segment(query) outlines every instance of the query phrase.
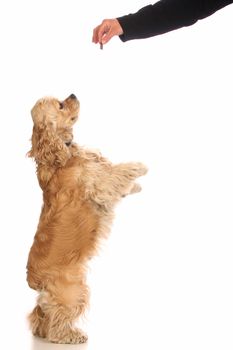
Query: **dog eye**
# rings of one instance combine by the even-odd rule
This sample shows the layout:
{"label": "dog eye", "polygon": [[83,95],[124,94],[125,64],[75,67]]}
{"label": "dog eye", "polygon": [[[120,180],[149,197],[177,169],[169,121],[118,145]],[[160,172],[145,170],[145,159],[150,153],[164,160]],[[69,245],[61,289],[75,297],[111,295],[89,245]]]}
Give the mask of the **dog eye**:
{"label": "dog eye", "polygon": [[77,118],[75,117],[73,117],[72,116],[71,121],[73,121]]}
{"label": "dog eye", "polygon": [[59,109],[63,109],[64,107],[63,103],[61,102],[59,102]]}

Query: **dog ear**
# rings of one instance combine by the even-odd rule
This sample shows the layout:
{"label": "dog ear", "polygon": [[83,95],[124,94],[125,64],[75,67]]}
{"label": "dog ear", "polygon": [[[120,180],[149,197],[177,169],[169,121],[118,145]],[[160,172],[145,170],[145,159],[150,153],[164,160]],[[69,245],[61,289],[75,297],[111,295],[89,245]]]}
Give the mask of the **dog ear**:
{"label": "dog ear", "polygon": [[38,165],[42,165],[50,167],[54,167],[56,168],[64,166],[70,157],[70,153],[68,148],[61,139],[56,133],[52,125],[45,125],[42,123],[40,124],[34,125],[33,129],[32,140],[31,138],[32,144],[32,149],[28,152],[28,156],[35,158]]}

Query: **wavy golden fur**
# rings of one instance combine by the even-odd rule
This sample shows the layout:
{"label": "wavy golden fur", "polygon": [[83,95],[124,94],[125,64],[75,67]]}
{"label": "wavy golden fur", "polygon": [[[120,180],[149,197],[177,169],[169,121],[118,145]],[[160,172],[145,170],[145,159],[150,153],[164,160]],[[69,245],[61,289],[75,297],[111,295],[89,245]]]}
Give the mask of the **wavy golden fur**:
{"label": "wavy golden fur", "polygon": [[34,124],[32,138],[32,146],[29,156],[35,159],[37,166],[37,175],[40,186],[43,191],[43,206],[36,234],[29,254],[27,268],[27,279],[29,286],[39,292],[37,304],[29,317],[30,324],[33,334],[45,338],[49,341],[57,343],[81,343],[87,341],[87,336],[79,329],[75,327],[75,322],[84,312],[88,305],[88,288],[86,284],[86,273],[88,260],[97,253],[99,243],[101,239],[107,236],[113,217],[113,210],[117,202],[125,195],[140,191],[140,187],[134,180],[148,171],[142,163],[125,163],[114,165],[99,154],[80,147],[72,141],[73,137],[72,127],[78,118],[79,110],[79,102],[73,94],[66,99],[62,101],[52,98],[44,98],[39,100],[32,109],[32,117]]}

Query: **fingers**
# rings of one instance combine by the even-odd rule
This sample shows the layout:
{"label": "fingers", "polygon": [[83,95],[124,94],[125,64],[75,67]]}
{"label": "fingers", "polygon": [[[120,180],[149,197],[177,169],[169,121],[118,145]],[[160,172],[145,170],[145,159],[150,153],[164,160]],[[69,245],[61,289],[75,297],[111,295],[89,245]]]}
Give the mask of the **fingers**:
{"label": "fingers", "polygon": [[112,37],[117,35],[118,36],[123,34],[123,32],[122,28],[117,19],[106,19],[98,26],[93,30],[93,34],[92,41],[95,43],[105,44],[110,41]]}
{"label": "fingers", "polygon": [[99,43],[98,34],[99,36],[100,25],[98,26],[93,30],[93,34],[92,41],[93,43],[98,44]]}

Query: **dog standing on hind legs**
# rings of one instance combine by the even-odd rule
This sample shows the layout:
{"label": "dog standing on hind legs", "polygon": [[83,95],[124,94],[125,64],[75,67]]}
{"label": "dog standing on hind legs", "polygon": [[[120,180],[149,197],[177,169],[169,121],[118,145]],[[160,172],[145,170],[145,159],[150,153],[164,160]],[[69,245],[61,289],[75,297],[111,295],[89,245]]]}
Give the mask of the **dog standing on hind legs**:
{"label": "dog standing on hind legs", "polygon": [[86,283],[86,273],[89,259],[97,253],[101,239],[107,238],[114,215],[114,207],[124,196],[140,191],[140,185],[134,181],[139,177],[146,174],[147,168],[141,163],[129,163],[113,164],[100,154],[81,147],[73,142],[73,125],[77,121],[79,112],[79,102],[74,94],[62,101],[48,97],[38,100],[31,112],[33,121],[32,147],[28,155],[36,160],[38,181],[43,192],[43,205],[34,241],[29,253],[27,268],[27,279],[29,286],[39,292],[37,305],[29,316],[29,321],[33,334],[56,343],[82,343],[87,341],[87,336],[79,329],[75,327],[75,322],[85,311],[88,305],[89,297],[88,287]]}

